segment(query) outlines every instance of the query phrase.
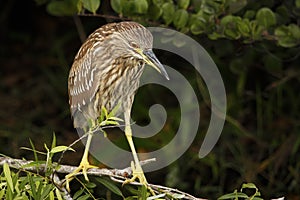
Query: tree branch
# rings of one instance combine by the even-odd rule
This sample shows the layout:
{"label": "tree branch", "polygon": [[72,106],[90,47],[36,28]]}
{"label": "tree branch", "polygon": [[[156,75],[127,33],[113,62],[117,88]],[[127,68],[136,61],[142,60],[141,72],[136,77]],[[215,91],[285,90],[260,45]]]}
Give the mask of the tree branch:
{"label": "tree branch", "polygon": [[[127,177],[132,175],[132,171],[131,167],[126,167],[128,168],[121,169],[93,168],[88,170],[87,173],[88,175],[99,176],[108,176],[115,182],[122,183],[122,184],[126,181],[126,177]],[[44,172],[47,166],[44,164],[39,165],[38,167],[32,166],[27,165],[34,161],[29,161],[0,156],[0,166],[2,166],[6,163],[12,168],[24,171],[37,172]],[[64,180],[60,180],[56,173],[63,174],[67,174],[72,172],[78,167],[67,165],[59,165],[53,174],[51,178],[56,186],[64,193],[64,198],[67,200],[72,200],[71,196],[63,186]],[[195,197],[189,194],[176,189],[154,184],[148,184],[159,196],[163,194],[172,196],[176,195],[180,195],[180,199],[197,200],[203,200],[205,199]],[[148,159],[140,162],[141,166],[157,160],[154,158]],[[137,185],[142,185],[137,182],[132,182],[128,184]],[[78,173],[75,175],[80,175],[83,173]]]}

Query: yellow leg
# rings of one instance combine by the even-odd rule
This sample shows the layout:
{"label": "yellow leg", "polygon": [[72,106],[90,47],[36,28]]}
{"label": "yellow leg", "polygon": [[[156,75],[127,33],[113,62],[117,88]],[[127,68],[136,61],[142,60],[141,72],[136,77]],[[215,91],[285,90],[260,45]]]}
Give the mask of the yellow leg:
{"label": "yellow leg", "polygon": [[79,173],[81,170],[84,176],[86,178],[84,179],[88,181],[87,170],[91,168],[96,168],[98,167],[89,164],[88,159],[88,154],[92,138],[92,134],[87,132],[88,136],[87,140],[86,145],[82,159],[79,166],[72,172],[69,174],[65,176],[66,184],[66,189],[70,192],[69,183],[74,177],[78,173]]}
{"label": "yellow leg", "polygon": [[132,137],[132,133],[130,125],[130,112],[125,112],[125,134],[131,150],[134,159],[134,163],[132,160],[131,165],[133,178],[127,180],[122,184],[126,184],[135,181],[137,178],[141,184],[142,184],[147,188],[148,188],[152,195],[155,195],[154,191],[150,188],[147,181],[141,166],[138,158],[137,153],[135,149]]}
{"label": "yellow leg", "polygon": [[131,166],[133,174],[133,177],[125,182],[125,183],[132,182],[137,178],[139,179],[139,182],[147,187],[148,183],[145,176],[139,161],[134,145],[132,138],[132,134],[130,126],[126,126],[125,129],[125,134],[129,144],[131,150],[133,155],[134,160],[134,164],[133,162],[131,162]]}

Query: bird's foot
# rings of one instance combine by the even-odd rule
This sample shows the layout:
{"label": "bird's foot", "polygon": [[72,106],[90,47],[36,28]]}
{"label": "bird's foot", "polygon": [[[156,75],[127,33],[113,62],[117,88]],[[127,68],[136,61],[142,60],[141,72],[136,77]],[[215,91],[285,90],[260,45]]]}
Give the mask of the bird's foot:
{"label": "bird's foot", "polygon": [[123,185],[136,181],[138,179],[140,183],[148,189],[152,195],[155,195],[154,191],[152,189],[149,185],[147,181],[143,171],[140,165],[135,165],[133,161],[131,162],[132,174],[132,178],[128,179],[124,181]]}
{"label": "bird's foot", "polygon": [[83,174],[86,181],[89,181],[87,174],[87,170],[93,168],[99,168],[96,166],[90,165],[87,159],[83,159],[85,160],[82,160],[80,164],[74,171],[69,174],[66,175],[65,178],[66,189],[69,191],[70,191],[69,183],[71,182],[76,175],[80,172],[82,172],[82,174]]}

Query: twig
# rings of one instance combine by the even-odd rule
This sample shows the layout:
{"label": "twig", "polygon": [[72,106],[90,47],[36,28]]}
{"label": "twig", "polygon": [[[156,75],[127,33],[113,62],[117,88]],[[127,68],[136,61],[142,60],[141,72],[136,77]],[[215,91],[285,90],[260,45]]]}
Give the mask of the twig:
{"label": "twig", "polygon": [[78,15],[74,15],[73,17],[75,25],[76,25],[77,31],[79,36],[82,43],[86,40],[86,34],[83,27],[82,23]]}

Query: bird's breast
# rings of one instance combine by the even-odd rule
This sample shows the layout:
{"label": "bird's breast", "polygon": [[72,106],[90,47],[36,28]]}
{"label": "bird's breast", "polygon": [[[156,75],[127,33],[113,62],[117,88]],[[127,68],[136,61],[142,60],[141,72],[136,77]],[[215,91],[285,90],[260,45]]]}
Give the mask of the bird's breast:
{"label": "bird's breast", "polygon": [[144,62],[137,60],[127,60],[122,62],[116,62],[116,65],[109,72],[104,75],[99,84],[99,91],[97,94],[96,99],[98,106],[98,110],[101,111],[101,108],[104,107],[109,111],[118,106],[119,108],[116,114],[119,115],[123,113],[127,109],[131,109],[132,104],[134,99],[134,96],[139,86],[140,78],[142,74],[144,67]]}

